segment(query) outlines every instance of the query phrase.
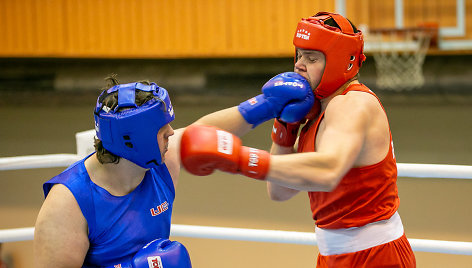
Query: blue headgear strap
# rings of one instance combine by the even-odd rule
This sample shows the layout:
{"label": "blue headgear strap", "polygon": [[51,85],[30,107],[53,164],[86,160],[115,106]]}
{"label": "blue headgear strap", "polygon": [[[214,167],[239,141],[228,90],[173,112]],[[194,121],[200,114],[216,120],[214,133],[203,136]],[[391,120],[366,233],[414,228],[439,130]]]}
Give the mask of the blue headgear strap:
{"label": "blue headgear strap", "polygon": [[[162,163],[161,155],[157,139],[157,134],[160,128],[174,120],[175,117],[172,105],[167,91],[163,88],[158,86],[154,83],[150,85],[146,85],[139,83],[130,83],[115,86],[103,92],[97,100],[95,111],[95,125],[97,136],[102,142],[103,147],[114,154],[129,160],[144,168],[152,168]],[[101,102],[102,94],[110,94],[118,91],[118,104],[113,110],[105,106]],[[136,94],[136,90],[151,92],[156,97],[137,107],[135,99]],[[120,111],[121,108],[129,108]]]}

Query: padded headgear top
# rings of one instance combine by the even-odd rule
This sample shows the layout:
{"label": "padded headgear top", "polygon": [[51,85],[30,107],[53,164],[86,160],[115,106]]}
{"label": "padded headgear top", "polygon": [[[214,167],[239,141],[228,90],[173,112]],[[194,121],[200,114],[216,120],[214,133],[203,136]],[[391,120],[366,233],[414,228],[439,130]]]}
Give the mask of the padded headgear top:
{"label": "padded headgear top", "polygon": [[[104,148],[114,154],[129,160],[144,168],[152,168],[162,163],[161,153],[157,139],[157,134],[160,128],[174,120],[175,117],[172,105],[167,91],[153,83],[146,85],[139,83],[130,83],[115,86],[103,92],[98,98],[94,114],[95,122],[95,128],[97,136],[102,142]],[[103,105],[101,99],[103,94],[109,94],[118,91],[118,105],[113,109]],[[155,97],[138,107],[135,98],[136,94],[136,90],[151,92]],[[129,109],[118,110],[125,107]]]}
{"label": "padded headgear top", "polygon": [[[338,14],[326,12],[318,12],[315,16],[301,20],[298,24],[296,32],[293,41],[296,48],[321,51],[325,55],[326,61],[324,72],[319,85],[314,90],[315,95],[320,99],[328,97],[344,84],[358,73],[359,69],[366,57],[363,53],[363,47],[364,43],[362,31],[355,32],[351,24],[345,17]],[[331,18],[339,25],[340,29],[326,24],[325,21]]]}

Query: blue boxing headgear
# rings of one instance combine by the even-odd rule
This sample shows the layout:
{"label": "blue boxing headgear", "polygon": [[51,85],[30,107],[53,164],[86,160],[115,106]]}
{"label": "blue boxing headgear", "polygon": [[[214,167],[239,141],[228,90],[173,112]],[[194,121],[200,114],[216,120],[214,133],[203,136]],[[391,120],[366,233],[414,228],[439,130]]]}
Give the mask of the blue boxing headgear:
{"label": "blue boxing headgear", "polygon": [[[175,117],[172,105],[167,91],[163,88],[158,86],[154,83],[150,85],[145,85],[141,83],[130,83],[115,86],[103,92],[98,98],[94,115],[97,138],[101,140],[104,148],[117,156],[127,159],[144,168],[151,168],[163,163],[157,139],[157,132],[164,126],[174,120]],[[118,105],[113,109],[103,105],[100,101],[103,94],[109,94],[118,91]],[[136,90],[151,92],[155,97],[138,107],[135,100]],[[119,111],[120,108],[130,108],[123,110]]]}

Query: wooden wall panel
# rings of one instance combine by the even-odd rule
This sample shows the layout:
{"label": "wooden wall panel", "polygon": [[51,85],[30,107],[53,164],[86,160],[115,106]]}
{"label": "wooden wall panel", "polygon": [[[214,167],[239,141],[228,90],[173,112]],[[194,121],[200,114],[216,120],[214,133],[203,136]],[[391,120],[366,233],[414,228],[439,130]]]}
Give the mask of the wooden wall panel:
{"label": "wooden wall panel", "polygon": [[[300,0],[138,0],[0,0],[0,57],[136,58],[229,57],[280,57],[291,56],[293,52],[292,39],[296,25],[300,18],[314,15],[318,10],[335,11],[335,0],[322,1]],[[394,0],[377,1],[371,0],[345,0],[347,17],[357,25],[367,25],[371,28],[395,27]],[[455,17],[455,0],[412,0],[404,2],[405,17],[404,26],[413,26],[420,22],[436,20],[441,26],[455,27]],[[472,39],[472,22],[467,21],[467,39]],[[466,4],[470,7],[472,0],[466,0]]]}

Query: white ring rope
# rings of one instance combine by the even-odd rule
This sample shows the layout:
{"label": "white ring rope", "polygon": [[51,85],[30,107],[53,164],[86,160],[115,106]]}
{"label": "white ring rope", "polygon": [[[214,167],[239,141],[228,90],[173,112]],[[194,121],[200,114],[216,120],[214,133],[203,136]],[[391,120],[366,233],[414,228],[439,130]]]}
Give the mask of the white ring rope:
{"label": "white ring rope", "polygon": [[29,240],[33,240],[34,234],[34,227],[29,227],[27,228],[22,228],[8,229],[0,230],[0,243],[7,242],[25,241]]}
{"label": "white ring rope", "polygon": [[62,167],[66,167],[81,159],[78,155],[74,154],[51,154],[47,155],[34,155],[26,156],[6,157],[0,158],[0,170],[9,170],[30,169],[41,168]]}
{"label": "white ring rope", "polygon": [[[316,237],[315,233],[269,230],[198,226],[172,224],[171,231],[172,236],[216,239],[249,241],[311,245],[317,245]],[[84,157],[95,150],[90,142],[94,134],[94,130],[88,131],[80,132],[76,134],[77,149],[77,154],[58,154],[6,157],[0,158],[0,170],[11,170],[41,168],[60,167],[66,167]],[[414,164],[397,163],[398,176],[403,177],[436,178],[472,179],[472,166],[456,165]],[[414,251],[466,255],[472,255],[472,242],[464,242],[416,239],[409,239],[411,245]],[[32,240],[34,236],[34,227],[22,228],[0,230],[0,243],[5,242]]]}
{"label": "white ring rope", "polygon": [[[472,179],[472,166],[460,165],[449,165],[427,164],[415,164],[397,163],[398,173],[399,177],[435,178],[466,179]],[[72,154],[51,154],[47,155],[38,155],[26,156],[6,157],[0,158],[0,170],[7,170],[30,169],[39,168],[62,167],[66,167],[81,159],[83,156]]]}
{"label": "white ring rope", "polygon": [[[95,133],[95,129],[75,133],[76,141],[77,154],[58,154],[38,155],[26,156],[6,157],[0,158],[0,170],[9,170],[26,169],[39,168],[62,167],[66,167],[86,156],[94,151],[93,140]],[[472,166],[458,165],[415,164],[397,163],[398,172],[398,176],[403,177],[432,178],[472,179]]]}
{"label": "white ring rope", "polygon": [[[308,245],[317,246],[316,233],[287,231],[235,228],[203,226],[199,226],[172,224],[171,229],[171,236],[227,240],[278,243]],[[412,249],[416,252],[426,252],[450,254],[463,255],[472,255],[472,242],[443,241],[439,240],[415,239],[409,239]],[[29,228],[23,228],[0,230],[0,243],[19,241],[32,240],[34,236],[34,227]]]}
{"label": "white ring rope", "polygon": [[430,178],[442,178],[465,179],[472,179],[472,166],[460,165],[450,165],[428,164],[415,164],[397,163],[398,175],[400,177],[407,177]]}

